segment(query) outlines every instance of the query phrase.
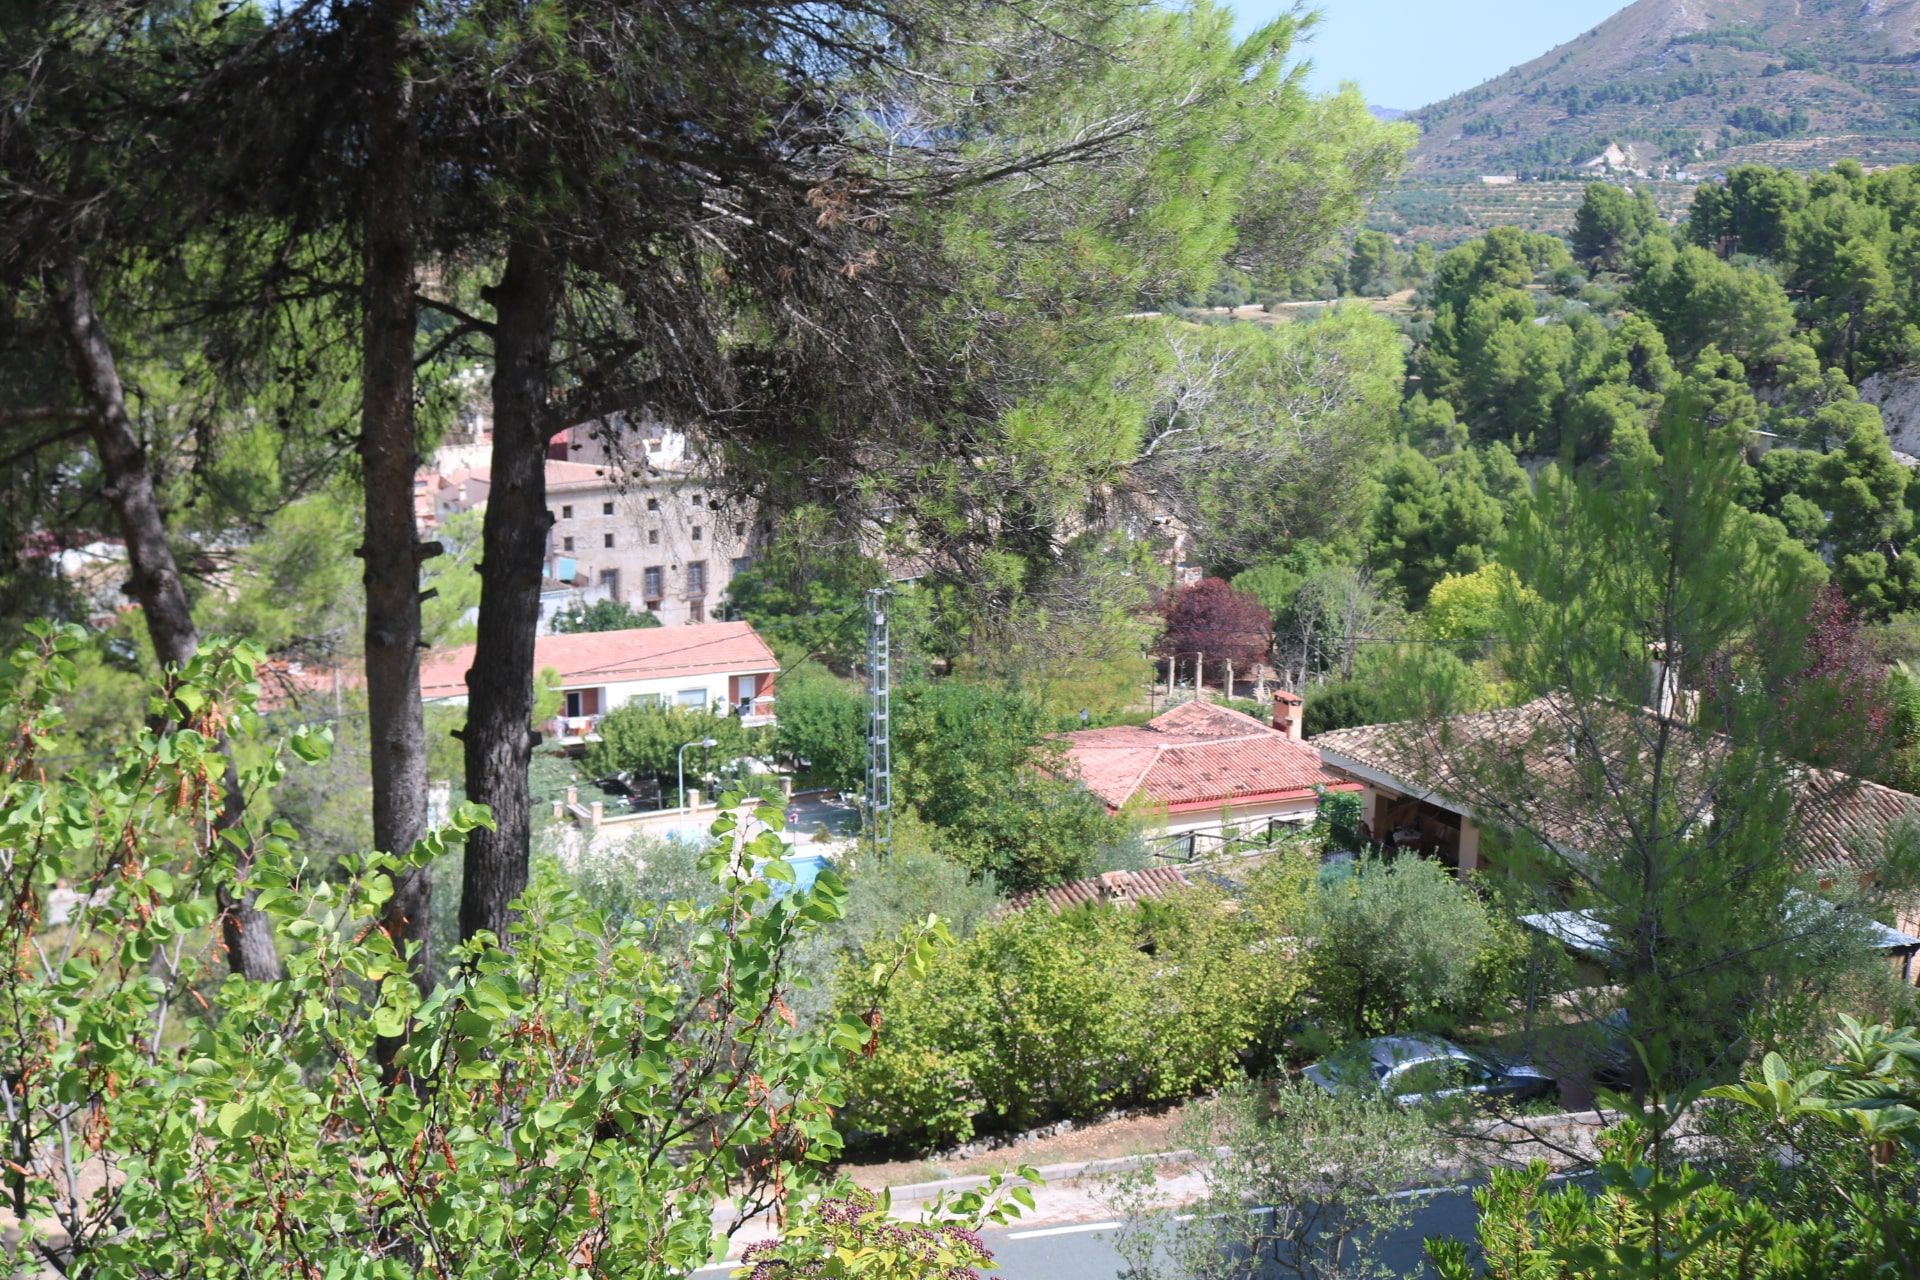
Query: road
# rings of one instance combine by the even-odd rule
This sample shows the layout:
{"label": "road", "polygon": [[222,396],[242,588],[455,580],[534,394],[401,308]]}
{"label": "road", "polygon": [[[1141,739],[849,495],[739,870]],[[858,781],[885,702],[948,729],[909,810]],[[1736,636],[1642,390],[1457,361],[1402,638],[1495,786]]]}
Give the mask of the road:
{"label": "road", "polygon": [[[1127,1275],[1124,1262],[1112,1246],[1119,1223],[1109,1221],[987,1232],[983,1237],[1000,1264],[993,1275],[1008,1280],[1120,1280]],[[1472,1237],[1476,1212],[1471,1198],[1472,1186],[1440,1188],[1415,1196],[1418,1206],[1410,1226],[1386,1238],[1379,1253],[1394,1275],[1412,1280],[1433,1275],[1422,1246],[1428,1236]]]}
{"label": "road", "polygon": [[789,834],[796,844],[804,846],[823,827],[834,837],[850,837],[858,834],[860,825],[860,810],[855,803],[841,800],[827,793],[806,793],[788,805]]}
{"label": "road", "polygon": [[[1049,1224],[1043,1221],[1028,1227],[1017,1225],[981,1233],[998,1264],[992,1280],[1129,1280],[1126,1264],[1113,1245],[1121,1224],[1113,1219]],[[1471,1197],[1478,1183],[1420,1189],[1398,1194],[1416,1202],[1409,1225],[1385,1237],[1375,1252],[1400,1280],[1420,1280],[1434,1276],[1423,1247],[1428,1237],[1448,1236],[1472,1242],[1477,1212]],[[739,1267],[738,1260],[710,1265],[693,1272],[695,1280],[717,1280]],[[1270,1271],[1262,1280],[1279,1273]]]}

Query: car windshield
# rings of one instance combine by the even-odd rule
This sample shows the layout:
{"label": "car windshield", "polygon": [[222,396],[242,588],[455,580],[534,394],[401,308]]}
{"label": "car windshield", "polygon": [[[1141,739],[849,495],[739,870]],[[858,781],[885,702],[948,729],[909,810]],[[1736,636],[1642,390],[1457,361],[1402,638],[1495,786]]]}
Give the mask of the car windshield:
{"label": "car windshield", "polygon": [[1327,1078],[1341,1085],[1356,1085],[1370,1080],[1376,1082],[1384,1081],[1390,1069],[1390,1063],[1373,1058],[1363,1046],[1356,1046],[1336,1052],[1318,1065]]}
{"label": "car windshield", "polygon": [[1401,1067],[1394,1076],[1390,1090],[1397,1095],[1415,1095],[1483,1085],[1493,1078],[1495,1073],[1482,1063],[1466,1056],[1446,1056],[1409,1063]]}

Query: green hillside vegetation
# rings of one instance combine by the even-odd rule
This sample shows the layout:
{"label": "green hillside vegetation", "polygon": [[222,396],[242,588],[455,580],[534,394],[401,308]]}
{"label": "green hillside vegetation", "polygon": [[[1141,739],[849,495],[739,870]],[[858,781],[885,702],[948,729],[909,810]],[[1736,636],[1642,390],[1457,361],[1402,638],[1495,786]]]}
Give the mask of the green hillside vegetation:
{"label": "green hillside vegetation", "polygon": [[[1407,178],[1384,190],[1369,213],[1368,226],[1404,243],[1431,243],[1445,249],[1499,226],[1513,226],[1525,231],[1569,235],[1593,177],[1528,179],[1507,185],[1487,185],[1477,177],[1432,176]],[[1665,218],[1676,219],[1685,214],[1698,183],[1662,180],[1635,180],[1633,189],[1648,193]]]}
{"label": "green hillside vegetation", "polygon": [[1414,113],[1425,134],[1412,168],[1417,176],[1560,173],[1578,167],[1613,143],[1632,150],[1639,168],[1654,176],[1666,170],[1762,162],[1808,169],[1851,156],[1867,163],[1904,163],[1920,157],[1920,103],[1912,94],[1912,58],[1920,48],[1920,5],[1908,0],[1723,0],[1707,6],[1675,0],[1638,0],[1590,31],[1490,81]]}

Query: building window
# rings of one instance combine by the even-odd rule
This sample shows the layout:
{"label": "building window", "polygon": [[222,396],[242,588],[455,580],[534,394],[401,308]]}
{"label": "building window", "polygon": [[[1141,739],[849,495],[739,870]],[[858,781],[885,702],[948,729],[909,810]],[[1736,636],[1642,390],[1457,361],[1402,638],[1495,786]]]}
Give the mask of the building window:
{"label": "building window", "polygon": [[745,538],[747,531],[747,525],[745,521],[735,521],[733,530],[735,538]]}
{"label": "building window", "polygon": [[621,599],[619,584],[619,571],[615,569],[604,569],[599,572],[599,583],[607,589],[610,598],[617,601]]}
{"label": "building window", "polygon": [[578,718],[585,715],[584,705],[585,701],[583,691],[574,690],[565,692],[565,715],[569,718]]}
{"label": "building window", "polygon": [[702,505],[703,499],[701,494],[696,493],[692,496],[691,500],[694,507],[698,508]]}
{"label": "building window", "polygon": [[572,518],[573,514],[573,510],[571,505],[563,505],[561,509],[561,518],[566,519]]}
{"label": "building window", "polygon": [[752,564],[752,556],[734,558],[731,563],[731,571],[734,576],[738,576],[747,572]]}
{"label": "building window", "polygon": [[575,548],[575,542],[574,537],[570,536],[563,537],[563,549],[571,553]]}
{"label": "building window", "polygon": [[663,597],[663,569],[659,566],[649,566],[643,569],[643,597],[650,602],[656,602]]}
{"label": "building window", "polygon": [[699,599],[689,600],[689,621],[696,624],[703,623],[706,619],[704,601]]}
{"label": "building window", "polygon": [[696,596],[705,594],[707,587],[707,565],[705,561],[689,562],[686,568],[686,581],[688,593]]}
{"label": "building window", "polygon": [[650,512],[656,512],[660,509],[658,497],[648,497],[646,504],[646,509]]}
{"label": "building window", "polygon": [[691,541],[697,543],[702,541],[703,533],[702,526],[691,526]]}
{"label": "building window", "polygon": [[676,696],[676,700],[680,706],[698,708],[703,708],[707,705],[708,691],[704,687],[679,691]]}
{"label": "building window", "polygon": [[614,548],[615,544],[615,535],[610,532],[603,534],[603,546],[608,549]]}
{"label": "building window", "polygon": [[648,545],[659,545],[659,529],[654,528],[648,530]]}
{"label": "building window", "polygon": [[614,515],[614,504],[611,500],[602,503],[602,511],[603,515]]}

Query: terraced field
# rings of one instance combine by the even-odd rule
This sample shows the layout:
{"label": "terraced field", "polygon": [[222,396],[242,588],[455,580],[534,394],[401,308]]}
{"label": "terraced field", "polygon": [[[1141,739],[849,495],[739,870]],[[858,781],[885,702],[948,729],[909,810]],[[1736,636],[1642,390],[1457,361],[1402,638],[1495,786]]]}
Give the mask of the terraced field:
{"label": "terraced field", "polygon": [[[1585,181],[1523,181],[1504,186],[1486,186],[1477,179],[1414,178],[1403,181],[1381,195],[1372,211],[1368,225],[1407,241],[1429,241],[1442,248],[1476,237],[1492,227],[1507,225],[1538,232],[1563,233],[1569,231],[1587,185]],[[1650,181],[1633,184],[1650,191],[1664,214],[1675,219],[1686,212],[1697,183]]]}

